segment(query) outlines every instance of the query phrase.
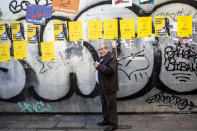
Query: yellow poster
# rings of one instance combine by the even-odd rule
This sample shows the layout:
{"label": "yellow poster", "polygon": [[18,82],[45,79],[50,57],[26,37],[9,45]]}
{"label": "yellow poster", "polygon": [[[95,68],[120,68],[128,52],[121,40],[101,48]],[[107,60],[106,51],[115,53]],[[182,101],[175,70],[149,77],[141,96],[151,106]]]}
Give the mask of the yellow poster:
{"label": "yellow poster", "polygon": [[30,44],[38,44],[38,43],[40,40],[40,25],[29,24],[28,26],[27,24],[27,43]]}
{"label": "yellow poster", "polygon": [[55,52],[54,43],[52,42],[41,42],[41,47],[42,57],[42,61],[48,61],[55,60]]}
{"label": "yellow poster", "polygon": [[134,39],[135,37],[135,28],[134,19],[124,19],[120,20],[120,27],[121,37],[122,41],[124,39]]}
{"label": "yellow poster", "polygon": [[192,36],[192,16],[177,16],[177,21],[178,31],[177,36],[179,37],[183,37]]}
{"label": "yellow poster", "polygon": [[152,17],[137,17],[137,31],[138,37],[152,37]]}
{"label": "yellow poster", "polygon": [[78,41],[83,40],[83,35],[82,26],[82,22],[80,21],[71,21],[73,22],[69,22],[69,35],[70,41]]}
{"label": "yellow poster", "polygon": [[118,23],[117,19],[105,19],[104,22],[104,39],[118,39]]}
{"label": "yellow poster", "polygon": [[170,25],[169,20],[170,20],[170,16],[155,16],[155,37],[167,36],[165,37],[169,36],[169,25],[170,27],[169,23]]}
{"label": "yellow poster", "polygon": [[24,41],[13,41],[14,55],[14,59],[26,59],[26,42]]}
{"label": "yellow poster", "polygon": [[13,21],[11,22],[12,36],[12,40],[15,41],[21,41],[25,40],[24,31],[24,22],[22,21]]}
{"label": "yellow poster", "polygon": [[88,20],[88,39],[91,40],[97,40],[102,39],[102,20]]}
{"label": "yellow poster", "polygon": [[7,35],[6,28],[9,29],[9,26],[7,22],[0,22],[0,42],[9,40],[8,33]]}
{"label": "yellow poster", "polygon": [[67,31],[67,22],[63,21],[55,21],[57,22],[53,22],[54,32],[54,41],[66,41]]}
{"label": "yellow poster", "polygon": [[5,62],[10,61],[10,52],[9,43],[3,43],[1,44],[0,45],[0,62]]}

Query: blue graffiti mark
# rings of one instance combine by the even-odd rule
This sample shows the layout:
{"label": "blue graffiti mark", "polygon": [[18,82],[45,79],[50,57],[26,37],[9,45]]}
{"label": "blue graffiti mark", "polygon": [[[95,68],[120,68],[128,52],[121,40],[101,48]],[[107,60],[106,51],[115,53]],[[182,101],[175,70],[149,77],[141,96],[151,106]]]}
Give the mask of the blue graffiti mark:
{"label": "blue graffiti mark", "polygon": [[47,108],[42,101],[34,103],[32,105],[30,104],[24,103],[23,107],[22,105],[19,101],[18,104],[20,106],[21,110],[20,112],[27,112],[25,111],[34,112],[55,112],[48,104]]}

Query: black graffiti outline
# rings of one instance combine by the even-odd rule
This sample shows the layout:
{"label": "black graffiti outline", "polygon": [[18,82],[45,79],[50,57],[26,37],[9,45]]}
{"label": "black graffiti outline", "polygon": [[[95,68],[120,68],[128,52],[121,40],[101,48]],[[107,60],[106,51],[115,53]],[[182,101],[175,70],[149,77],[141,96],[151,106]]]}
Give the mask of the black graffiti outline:
{"label": "black graffiti outline", "polygon": [[[52,0],[44,0],[44,1],[47,3],[43,5],[52,5],[52,2]],[[39,2],[43,0],[41,0],[35,0],[35,4],[38,5],[41,3]],[[51,1],[50,3],[49,1],[50,1]]]}
{"label": "black graffiti outline", "polygon": [[[141,9],[135,5],[133,7],[129,7],[129,9],[130,9],[134,12],[140,16],[143,16],[141,15],[146,16],[152,14],[150,13],[146,13]],[[190,1],[190,2],[189,6],[190,4],[193,8],[195,6],[196,8],[196,5],[192,5],[191,2],[192,1],[193,3],[193,0],[183,1],[185,0],[180,0],[176,2],[174,1],[166,2],[165,4],[161,4],[158,6],[156,6],[153,11],[154,13],[154,10],[155,10],[160,7],[167,4],[172,3],[183,2],[181,3],[189,4],[186,2]],[[95,5],[90,5],[92,6],[88,7],[79,13],[75,18],[76,21],[77,17],[81,16],[79,15],[81,14],[89,9],[94,7]],[[158,67],[154,65],[156,64],[153,65],[153,72],[155,72],[159,73],[160,72],[156,72],[159,70],[154,70],[154,69]],[[110,2],[108,1],[103,1],[105,2],[100,2],[100,4],[104,4],[105,3],[110,4]],[[127,99],[135,98],[137,97],[127,97]],[[168,90],[166,89],[165,91],[167,92]],[[141,94],[139,95],[138,96],[138,97],[142,95]],[[99,5],[98,2],[96,5]],[[175,93],[179,93],[177,92],[175,91]],[[153,80],[151,79],[150,79],[151,81]],[[155,57],[154,60],[155,62]],[[157,78],[159,78],[158,76]],[[190,91],[189,93],[191,93]]]}
{"label": "black graffiti outline", "polygon": [[[157,42],[156,42],[153,44],[154,48],[154,62],[155,68],[153,73],[154,77],[154,84],[156,85],[156,89],[157,88],[164,92],[172,94],[186,95],[193,94],[197,94],[197,89],[194,89],[189,91],[179,92],[173,89],[172,89],[163,83],[160,79],[160,77],[159,77],[161,72],[162,58],[161,48],[158,43],[159,43],[159,39],[156,37]],[[197,4],[192,4],[196,1],[192,0],[186,0],[188,1],[182,0],[177,0],[175,1],[168,1],[155,6],[150,14],[146,14],[149,15],[153,15],[155,12],[156,11],[160,8],[164,6],[176,3],[185,4],[190,6],[196,9],[197,11]],[[196,18],[196,13],[195,16]]]}
{"label": "black graffiti outline", "polygon": [[[143,71],[147,70],[150,66],[150,62],[148,58],[145,56],[144,55],[145,59],[145,61],[146,59],[148,63],[146,67],[144,68],[135,70],[129,73],[127,73],[124,69],[118,68],[118,70],[123,72],[128,78],[130,81],[131,79],[132,74],[138,71]],[[141,50],[143,51],[140,51],[131,55],[132,56],[123,57],[125,58],[120,58],[120,60],[118,60],[118,65],[122,66],[123,65],[119,63],[121,60],[131,57],[134,59],[136,57],[140,57],[141,55],[139,54],[145,50]],[[133,60],[129,60],[125,66],[126,68],[130,63],[130,62],[134,61]],[[137,82],[137,77],[135,73],[135,78]],[[140,76],[143,78],[142,74],[140,72]],[[145,72],[146,77],[147,75],[147,73]]]}
{"label": "black graffiti outline", "polygon": [[[26,97],[31,97],[31,96],[36,100],[40,101],[41,100],[45,102],[52,102],[61,101],[70,98],[73,94],[76,89],[75,82],[70,82],[70,87],[74,87],[75,88],[70,88],[66,95],[56,100],[51,100],[45,99],[41,97],[36,93],[35,89],[36,87],[29,84],[29,80],[31,80],[33,76],[34,82],[37,86],[39,83],[37,79],[36,73],[32,67],[30,66],[26,60],[19,60],[20,64],[22,64],[23,67],[25,71],[26,77],[26,81],[25,86],[21,92],[17,95],[11,98],[5,99],[0,98],[0,100],[11,102],[17,103],[17,102],[26,100],[28,98]],[[70,19],[62,17],[54,16],[50,19],[59,19],[64,20],[68,20]],[[42,31],[41,38],[41,42],[43,42],[43,34],[45,26],[43,25],[41,25],[41,33]],[[94,92],[93,93],[87,96],[86,95],[83,97],[94,97],[98,94]],[[38,53],[41,57],[41,48],[39,43],[38,46]],[[12,50],[13,45],[13,41],[11,41],[12,45],[11,48],[11,52],[10,53],[12,57],[13,55],[13,48]],[[74,80],[73,73],[70,73],[70,81]],[[18,19],[16,20],[18,21],[26,19],[24,18],[26,17],[22,17]],[[48,22],[50,20],[49,18]],[[26,95],[28,94],[29,96]],[[83,96],[82,94],[81,96]]]}
{"label": "black graffiti outline", "polygon": [[[25,70],[26,79],[24,88],[22,89],[20,93],[15,96],[12,97],[7,99],[1,98],[0,99],[1,100],[10,102],[17,103],[19,101],[23,101],[27,98],[26,94],[28,91],[31,87],[29,87],[29,89],[27,88],[28,86],[29,79],[27,75],[28,74],[30,74],[26,72],[29,72],[31,69],[31,72],[35,72],[34,71],[31,67],[27,62],[28,61],[22,60],[16,60],[20,62],[18,63],[21,64],[23,68],[24,72]],[[5,67],[6,71],[5,73],[6,73],[10,70],[6,68]],[[34,78],[36,79],[35,82],[37,79],[37,77]],[[12,53],[11,56],[13,56]],[[27,69],[28,67],[28,71]],[[32,73],[31,75],[33,75]]]}
{"label": "black graffiti outline", "polygon": [[[9,5],[9,10],[14,14],[18,13],[22,11],[26,11],[27,6],[31,4],[29,1],[25,0],[24,0],[20,3],[19,4],[17,0],[15,0],[11,1],[11,3]],[[43,0],[47,3],[43,5],[52,5],[52,3],[52,0],[51,0],[50,1],[51,1],[50,3],[49,1],[49,0],[48,0]],[[35,0],[35,4],[38,5],[39,5],[41,0]],[[19,8],[18,10],[16,9]]]}
{"label": "black graffiti outline", "polygon": [[[165,13],[167,12],[163,13],[159,13],[155,15],[158,16],[170,16],[170,18],[171,18],[175,21],[177,21],[176,17],[177,19],[177,16],[187,16],[191,15],[191,12],[187,12],[187,13],[184,12],[188,10],[183,10],[183,7],[182,10],[177,11],[179,12],[173,13],[167,13],[169,12]],[[197,13],[197,12],[196,11],[196,13]]]}
{"label": "black graffiti outline", "polygon": [[[133,98],[138,97],[144,94],[150,90],[151,88],[152,90],[152,86],[149,86],[153,83],[151,81],[152,77],[151,76],[149,80],[146,84],[145,87],[149,87],[149,89],[145,89],[144,87],[141,91],[138,92],[140,93],[137,93],[131,96],[127,96],[123,98],[119,98],[122,99]],[[77,17],[79,17],[80,13],[82,13],[89,9],[93,8],[99,5],[107,4],[111,4],[110,3],[109,1],[103,1],[105,2],[100,2],[94,5],[92,5],[84,10],[78,14],[78,16],[77,16],[73,19],[77,19]],[[94,60],[98,59],[97,57],[96,59],[96,55],[98,58],[98,55],[96,51],[95,52],[92,50],[95,50],[93,46],[92,49],[90,48],[90,51],[92,55]],[[139,10],[138,6],[134,5],[132,6],[136,8],[134,8],[130,9],[134,12],[138,12]],[[79,88],[76,88],[76,92],[78,92],[78,94],[85,97],[89,97],[90,96],[84,95],[77,89]],[[43,25],[41,25],[41,33],[42,31],[41,35],[43,35],[43,33],[45,26]],[[42,100],[41,96],[40,98],[36,93],[34,93],[36,97],[37,98]],[[40,44],[38,44],[39,52],[40,52],[39,55],[41,55]],[[89,43],[85,44],[87,43],[83,44],[86,45],[88,47],[90,47],[90,45]],[[33,92],[34,92],[33,88],[30,88],[32,93]],[[96,95],[90,95],[93,97]],[[41,42],[43,39],[43,37],[40,38],[42,39]],[[75,74],[71,75],[73,76],[75,76]],[[52,16],[55,17],[57,16]],[[62,99],[57,99],[60,100]],[[47,21],[49,21],[48,19]],[[74,78],[76,77],[72,77]],[[96,87],[95,89],[97,89]],[[93,92],[92,94],[94,94]],[[95,94],[97,94],[96,92]]]}
{"label": "black graffiti outline", "polygon": [[[185,44],[185,46],[189,49],[185,49],[181,44],[177,44],[175,47],[169,46],[167,46],[164,50],[164,61],[165,69],[168,71],[176,71],[174,70],[183,71],[190,71],[195,73],[197,77],[197,53],[193,50],[192,50],[191,46],[188,45],[190,44]],[[182,62],[177,63],[176,59],[174,58],[176,57],[180,57],[188,60],[189,61],[192,57],[193,61],[192,63]],[[173,69],[169,69],[169,67],[172,67],[173,65]]]}
{"label": "black graffiti outline", "polygon": [[[22,1],[18,6],[18,1],[17,0],[13,0],[10,4],[9,7],[10,11],[14,14],[21,12],[22,10],[25,11],[26,11],[26,8],[23,7],[23,3],[24,5],[25,3],[26,7],[31,3],[28,1]],[[19,10],[15,10],[19,7],[20,7]]]}
{"label": "black graffiti outline", "polygon": [[3,67],[0,67],[0,71],[4,72],[8,72],[8,69]]}
{"label": "black graffiti outline", "polygon": [[155,6],[150,14],[151,15],[158,9],[163,6],[171,4],[172,4],[176,3],[174,4],[178,3],[182,4],[186,4],[195,8],[196,9],[197,9],[197,5],[192,3],[197,2],[194,0],[186,0],[188,1],[182,0],[175,0],[173,1],[167,1]]}
{"label": "black graffiti outline", "polygon": [[[161,53],[161,51],[160,47],[156,47],[154,51],[155,55],[153,56],[155,56],[154,61],[156,62],[154,62],[156,66],[155,65],[154,75],[156,88],[157,88],[164,92],[172,94],[186,95],[189,94],[197,94],[197,89],[194,89],[190,91],[179,92],[173,89],[172,89],[164,84],[160,79],[160,77],[159,77],[161,72],[162,58],[163,53]],[[182,73],[178,75],[182,75],[183,77],[183,75],[188,77],[188,75],[189,73],[182,72]],[[182,79],[181,82],[187,82],[187,79]],[[177,76],[174,74],[173,72],[174,76]]]}
{"label": "black graffiti outline", "polygon": [[169,96],[170,95],[166,96],[164,92],[160,92],[156,94],[147,98],[145,102],[149,103],[147,104],[152,104],[156,103],[160,104],[157,106],[167,106],[172,108],[174,106],[178,106],[176,107],[180,110],[184,110],[187,107],[189,107],[189,110],[192,110],[193,108],[197,108],[197,104],[196,106],[192,101],[187,100],[189,99],[184,99],[178,96],[173,95]]}
{"label": "black graffiti outline", "polygon": [[[70,74],[70,82],[71,80],[70,84],[72,84],[72,85],[68,94],[65,98],[64,97],[54,101],[57,101],[62,100],[66,98],[67,98],[71,97],[74,92],[75,92],[80,96],[87,98],[92,98],[98,95],[98,90],[97,86],[99,85],[95,85],[95,87],[93,91],[88,95],[83,94],[78,87],[77,82],[77,78],[76,73],[72,72]],[[96,50],[95,49],[92,45],[85,41],[84,40],[83,45],[91,54],[94,61],[98,60],[99,57]],[[70,19],[65,17],[59,16],[52,16],[51,18],[46,21],[46,25],[45,26],[41,26],[41,34],[40,39],[42,43],[43,41],[43,36],[45,28],[47,25],[47,24],[49,21],[54,19],[64,21],[71,21]],[[42,96],[38,96],[36,97],[44,101],[49,101],[51,100],[47,100],[41,97]],[[38,44],[39,52],[41,52],[41,49],[39,45]],[[69,30],[69,25],[68,28]]]}
{"label": "black graffiti outline", "polygon": [[[153,78],[154,77],[150,77],[149,81],[145,86],[145,87],[149,87],[151,88],[147,88],[143,90],[142,90],[135,94],[134,95],[122,98],[120,100],[130,99],[135,98],[141,96],[146,93],[150,90],[152,89],[154,83],[150,82],[151,81],[156,81]],[[151,15],[151,13],[147,13],[145,12],[137,6],[135,4],[131,7],[128,7],[128,9],[132,10],[134,12],[139,16],[147,16]],[[80,12],[79,13],[74,19],[75,20],[77,20],[81,14],[88,10],[97,6],[107,4],[111,4],[111,2],[107,1],[102,1],[104,2],[100,2],[90,6]],[[179,2],[190,5],[190,6],[195,7],[196,10],[197,8],[197,6],[190,3],[195,1],[191,0],[185,1],[183,0],[177,0],[179,1],[174,1],[166,2],[165,4],[161,4],[162,6],[170,3],[179,3]],[[157,73],[160,73],[156,71],[158,71],[159,70],[155,70],[159,68],[156,66],[158,66],[155,62],[156,60],[154,56],[154,63],[155,63],[153,66],[153,71],[152,75],[156,76]],[[154,8],[154,9],[152,13],[159,7],[160,7],[160,5],[155,7]],[[94,54],[92,54],[93,56],[93,60],[95,55],[95,54],[98,55],[97,52]],[[163,89],[167,92],[168,92],[168,88]],[[179,94],[180,93],[175,91],[175,93]],[[155,51],[154,49],[154,53],[156,53]],[[191,92],[193,91],[189,92],[189,95]],[[161,58],[158,59],[161,60]],[[159,78],[158,76],[157,78]],[[154,82],[156,83],[158,82]],[[188,93],[187,91],[186,93]],[[194,91],[193,93],[195,93]]]}
{"label": "black graffiti outline", "polygon": [[[150,73],[152,74],[149,78],[147,82],[144,87],[145,88],[143,88],[137,92],[128,96],[120,97],[122,98],[116,98],[119,100],[126,100],[136,98],[142,96],[148,92],[153,88],[153,73]],[[85,9],[78,13],[78,14],[74,19],[74,21],[77,21],[80,16],[87,11],[98,6],[110,4],[108,5],[111,5],[111,1],[101,1],[103,2],[99,2],[95,4],[91,5]],[[150,14],[151,13],[145,13],[145,11],[138,6],[134,4],[133,3],[132,7],[126,7],[130,10],[136,14],[136,15],[141,16],[146,16]],[[119,43],[118,45],[117,51],[118,50],[119,50],[120,45]],[[147,74],[145,71],[145,75],[147,76]],[[142,14],[140,13],[144,12],[144,14]],[[153,65],[153,69],[154,69],[154,63]],[[94,53],[91,54],[94,56]],[[121,65],[119,62],[118,65]],[[120,19],[122,18],[118,18],[116,19]],[[118,44],[119,42],[119,40],[118,38]],[[122,71],[124,72],[123,69]],[[153,72],[153,70],[151,71]]]}
{"label": "black graffiti outline", "polygon": [[188,73],[174,73],[171,75],[175,76],[176,79],[182,82],[187,82],[187,80],[190,80],[190,77],[188,77],[192,75]]}

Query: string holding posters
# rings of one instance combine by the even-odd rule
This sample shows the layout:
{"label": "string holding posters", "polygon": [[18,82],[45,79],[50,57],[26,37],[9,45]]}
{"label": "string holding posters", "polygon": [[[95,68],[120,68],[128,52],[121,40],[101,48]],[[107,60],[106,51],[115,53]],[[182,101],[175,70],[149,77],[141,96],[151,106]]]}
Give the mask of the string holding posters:
{"label": "string holding posters", "polygon": [[78,13],[79,5],[80,0],[53,0],[52,4],[54,12],[55,11],[62,12],[74,14]]}
{"label": "string holding posters", "polygon": [[116,7],[127,7],[132,6],[132,0],[112,0],[112,5]]}
{"label": "string holding posters", "polygon": [[140,37],[152,37],[152,17],[137,17],[137,36]]}
{"label": "string holding posters", "polygon": [[36,44],[40,43],[40,25],[29,24],[28,26],[27,24],[27,43],[30,44]]}
{"label": "string holding posters", "polygon": [[54,42],[41,42],[41,49],[42,57],[42,61],[48,61],[55,60],[55,53]]}
{"label": "string holding posters", "polygon": [[83,40],[83,35],[82,26],[82,22],[80,21],[71,21],[73,22],[69,22],[69,37],[70,41],[79,41]]}
{"label": "string holding posters", "polygon": [[55,42],[60,41],[66,41],[68,37],[68,33],[67,22],[65,21],[55,21],[54,23],[53,21],[54,35],[54,40]]}
{"label": "string holding posters", "polygon": [[102,20],[88,20],[88,39],[91,40],[97,40],[102,39]]}
{"label": "string holding posters", "polygon": [[9,23],[7,22],[0,22],[0,42],[7,41],[9,40],[10,30],[9,32],[10,27],[9,29]]}
{"label": "string holding posters", "polygon": [[14,59],[26,59],[26,42],[24,41],[13,41],[13,45],[14,55]]}
{"label": "string holding posters", "polygon": [[117,19],[105,19],[104,22],[104,39],[118,39],[118,23]]}
{"label": "string holding posters", "polygon": [[177,16],[177,23],[178,29],[177,36],[180,37],[187,37],[192,36],[192,16]]}
{"label": "string holding posters", "polygon": [[9,43],[0,43],[0,62],[5,62],[10,61],[10,52]]}
{"label": "string holding posters", "polygon": [[122,41],[124,39],[134,39],[135,37],[135,30],[134,19],[124,19],[120,20],[120,29],[121,37]]}

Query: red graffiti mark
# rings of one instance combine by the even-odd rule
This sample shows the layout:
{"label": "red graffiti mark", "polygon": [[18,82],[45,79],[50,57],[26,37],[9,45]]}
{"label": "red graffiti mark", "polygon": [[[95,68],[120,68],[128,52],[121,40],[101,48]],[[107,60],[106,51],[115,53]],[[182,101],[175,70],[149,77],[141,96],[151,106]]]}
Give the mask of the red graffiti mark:
{"label": "red graffiti mark", "polygon": [[68,2],[59,4],[59,6],[64,7],[68,6],[71,2],[70,1],[70,0]]}
{"label": "red graffiti mark", "polygon": [[119,0],[114,3],[117,4],[118,4],[124,0]]}
{"label": "red graffiti mark", "polygon": [[33,18],[37,18],[43,16],[45,16],[45,14],[38,14],[31,17]]}

